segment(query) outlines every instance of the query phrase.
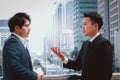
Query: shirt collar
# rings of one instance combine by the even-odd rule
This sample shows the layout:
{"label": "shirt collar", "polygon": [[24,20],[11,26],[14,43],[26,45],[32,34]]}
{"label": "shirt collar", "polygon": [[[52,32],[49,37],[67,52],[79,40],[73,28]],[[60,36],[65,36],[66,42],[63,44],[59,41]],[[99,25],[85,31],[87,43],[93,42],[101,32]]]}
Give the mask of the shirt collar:
{"label": "shirt collar", "polygon": [[25,48],[26,46],[25,39],[23,38],[19,35],[13,32],[10,34],[15,34],[13,35],[17,36],[24,46]]}
{"label": "shirt collar", "polygon": [[88,40],[91,42],[93,42],[94,41],[96,37],[100,35],[100,32],[98,32],[95,36]]}

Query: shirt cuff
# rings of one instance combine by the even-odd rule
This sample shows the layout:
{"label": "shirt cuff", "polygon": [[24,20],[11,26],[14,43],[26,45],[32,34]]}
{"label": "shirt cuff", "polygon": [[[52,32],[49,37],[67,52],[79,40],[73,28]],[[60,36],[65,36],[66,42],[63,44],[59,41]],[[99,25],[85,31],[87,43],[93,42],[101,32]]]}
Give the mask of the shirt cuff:
{"label": "shirt cuff", "polygon": [[68,63],[68,58],[66,57],[63,58],[66,60],[62,61],[65,65],[66,64]]}

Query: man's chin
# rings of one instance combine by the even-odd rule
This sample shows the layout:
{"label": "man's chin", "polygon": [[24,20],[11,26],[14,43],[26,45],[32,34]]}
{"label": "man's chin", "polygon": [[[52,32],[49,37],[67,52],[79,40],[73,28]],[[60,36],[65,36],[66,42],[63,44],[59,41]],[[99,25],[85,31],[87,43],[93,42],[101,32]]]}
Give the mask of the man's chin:
{"label": "man's chin", "polygon": [[23,38],[28,38],[30,36],[27,36]]}
{"label": "man's chin", "polygon": [[85,37],[86,35],[87,37],[87,34],[83,33]]}

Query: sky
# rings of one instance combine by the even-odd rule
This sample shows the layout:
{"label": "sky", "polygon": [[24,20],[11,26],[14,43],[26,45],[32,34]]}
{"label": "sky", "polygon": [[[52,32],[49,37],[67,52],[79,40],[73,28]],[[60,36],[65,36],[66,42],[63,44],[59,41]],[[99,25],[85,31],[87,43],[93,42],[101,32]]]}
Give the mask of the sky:
{"label": "sky", "polygon": [[54,3],[66,2],[66,0],[0,0],[0,19],[8,19],[16,13],[19,12],[25,12],[30,15],[32,21],[30,26],[31,28],[31,32],[29,36],[29,42],[30,48],[32,52],[42,53],[43,51],[43,40],[44,36],[50,33],[51,33],[52,30],[53,16],[55,10],[56,4]]}

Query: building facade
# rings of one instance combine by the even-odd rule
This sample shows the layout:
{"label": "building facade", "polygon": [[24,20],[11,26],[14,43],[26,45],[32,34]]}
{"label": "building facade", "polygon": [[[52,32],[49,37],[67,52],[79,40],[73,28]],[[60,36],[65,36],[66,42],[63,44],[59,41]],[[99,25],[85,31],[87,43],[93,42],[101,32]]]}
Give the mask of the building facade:
{"label": "building facade", "polygon": [[109,0],[98,0],[98,13],[102,16],[103,20],[103,22],[104,22],[102,27],[100,31],[103,36],[107,39],[110,40],[110,27],[109,14]]}
{"label": "building facade", "polygon": [[0,20],[0,47],[2,48],[6,39],[7,39],[10,34],[10,33],[7,22],[9,21],[5,20]]}
{"label": "building facade", "polygon": [[78,50],[79,52],[79,48],[80,49],[83,42],[84,41],[88,38],[84,36],[82,32],[82,25],[83,13],[86,12],[91,12],[92,11],[97,12],[97,0],[74,0],[74,29],[73,30],[74,34],[74,38],[75,50]]}
{"label": "building facade", "polygon": [[115,31],[118,31],[120,28],[120,0],[109,0],[109,4],[110,10],[109,8],[110,18],[110,39],[111,43],[115,43],[114,42]]}

